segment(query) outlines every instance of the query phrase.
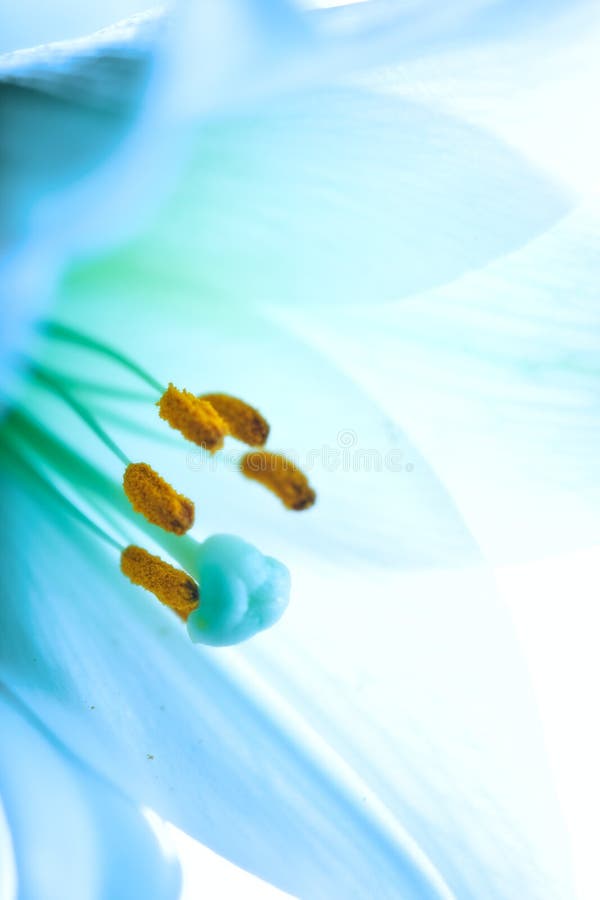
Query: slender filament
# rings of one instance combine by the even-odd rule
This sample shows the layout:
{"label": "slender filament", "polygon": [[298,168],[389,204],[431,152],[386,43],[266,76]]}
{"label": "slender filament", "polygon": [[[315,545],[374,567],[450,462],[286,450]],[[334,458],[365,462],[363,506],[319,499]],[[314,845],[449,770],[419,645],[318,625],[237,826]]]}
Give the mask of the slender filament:
{"label": "slender filament", "polygon": [[163,385],[144,369],[119,351],[102,342],[81,333],[76,330],[57,322],[47,321],[42,326],[44,333],[50,337],[77,345],[101,354],[120,364],[141,379],[156,391],[162,394],[165,389]]}

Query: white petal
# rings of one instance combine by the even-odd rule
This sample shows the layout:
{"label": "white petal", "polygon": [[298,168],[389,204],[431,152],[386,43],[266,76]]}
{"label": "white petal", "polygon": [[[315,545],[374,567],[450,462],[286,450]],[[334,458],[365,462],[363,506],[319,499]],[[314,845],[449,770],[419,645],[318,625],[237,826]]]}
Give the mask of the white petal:
{"label": "white petal", "polygon": [[596,468],[600,434],[598,408],[600,332],[596,288],[600,272],[595,248],[600,230],[600,205],[592,200],[536,241],[477,273],[393,307],[350,312],[344,317],[285,317],[293,331],[302,335],[343,369],[348,367],[395,422],[401,422],[442,480],[488,558],[498,562],[526,560],[593,545],[598,536],[600,501]]}

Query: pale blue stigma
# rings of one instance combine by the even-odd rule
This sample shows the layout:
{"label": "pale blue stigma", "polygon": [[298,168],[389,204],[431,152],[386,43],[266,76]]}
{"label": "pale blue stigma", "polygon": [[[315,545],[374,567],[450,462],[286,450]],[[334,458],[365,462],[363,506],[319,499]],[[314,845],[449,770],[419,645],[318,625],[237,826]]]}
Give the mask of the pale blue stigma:
{"label": "pale blue stigma", "polygon": [[188,617],[187,626],[191,641],[217,646],[237,644],[272,626],[281,616],[289,603],[290,577],[288,569],[276,559],[264,556],[254,547],[238,537],[229,535],[212,535],[200,547],[197,577],[200,585],[200,606]]}

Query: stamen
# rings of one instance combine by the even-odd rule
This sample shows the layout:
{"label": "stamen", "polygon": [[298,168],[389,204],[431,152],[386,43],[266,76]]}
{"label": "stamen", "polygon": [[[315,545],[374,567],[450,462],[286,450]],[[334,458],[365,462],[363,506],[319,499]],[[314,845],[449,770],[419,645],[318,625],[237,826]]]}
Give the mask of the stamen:
{"label": "stamen", "polygon": [[316,499],[316,493],[310,486],[307,478],[301,470],[291,461],[281,455],[262,450],[245,454],[240,463],[240,469],[245,476],[257,481],[276,494],[287,508],[299,511],[306,509],[313,505]]}
{"label": "stamen", "polygon": [[228,425],[231,436],[251,446],[263,446],[267,440],[270,428],[263,416],[254,408],[236,397],[221,393],[202,394],[200,399],[209,402]]}
{"label": "stamen", "polygon": [[188,531],[194,523],[194,503],[177,491],[146,463],[132,463],[127,466],[123,478],[123,488],[134,509],[152,523],[170,532],[181,535]]}
{"label": "stamen", "polygon": [[213,453],[222,448],[225,436],[229,433],[228,426],[211,404],[205,400],[200,399],[186,390],[180,390],[170,383],[158,403],[160,417],[168,422],[174,428],[180,431],[186,438]]}
{"label": "stamen", "polygon": [[198,586],[188,574],[174,567],[139,547],[131,545],[123,550],[121,556],[121,570],[134,584],[139,585],[151,592],[165,605],[171,608],[185,621],[188,617],[199,605],[199,595]]}

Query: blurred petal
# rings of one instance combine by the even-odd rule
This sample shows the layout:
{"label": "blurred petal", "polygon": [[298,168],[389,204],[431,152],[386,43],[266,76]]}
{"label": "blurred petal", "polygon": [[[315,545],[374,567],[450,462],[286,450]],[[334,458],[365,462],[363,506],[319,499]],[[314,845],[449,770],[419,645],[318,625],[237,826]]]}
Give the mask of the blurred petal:
{"label": "blurred petal", "polygon": [[[151,68],[151,47],[155,40],[156,16],[143,16],[85,39],[0,56],[0,262],[2,325],[0,329],[0,383],[5,387],[34,322],[52,295],[53,284],[70,252],[87,248],[108,232],[116,239],[115,220],[123,230],[139,213],[143,191],[152,180],[156,151],[145,149],[143,164],[124,186],[128,155],[122,150],[138,116]],[[107,205],[110,196],[112,229],[108,229]]]}
{"label": "blurred petal", "polygon": [[[596,250],[600,221],[600,205],[592,200],[539,239],[484,269],[436,290],[423,293],[401,304],[376,309],[348,311],[343,320],[325,314],[285,317],[291,328],[345,370],[351,360],[352,373],[393,419],[401,422],[441,479],[488,558],[498,562],[524,560],[595,545],[599,531],[598,451],[600,447],[599,380],[600,323],[596,287],[600,273]],[[397,384],[410,385],[410,390],[396,391]]]}
{"label": "blurred petal", "polygon": [[83,39],[15,52],[0,57],[3,140],[3,161],[0,186],[3,197],[1,233],[4,246],[48,229],[52,218],[53,234],[60,234],[67,217],[61,203],[66,195],[84,192],[85,179],[95,174],[99,166],[118,150],[137,114],[150,71],[151,53],[157,30],[156,16],[144,16]]}
{"label": "blurred petal", "polygon": [[70,0],[54,0],[51,7],[42,5],[36,0],[21,0],[17,7],[2,10],[2,36],[0,52],[9,52],[19,48],[30,47],[46,44],[53,41],[64,41],[78,38],[84,34],[89,34],[112,23],[147,9],[148,5],[144,0],[105,0],[101,5],[91,4],[79,4],[75,6]]}
{"label": "blurred petal", "polygon": [[508,146],[475,127],[405,99],[348,87],[272,102],[232,121],[204,124],[197,151],[175,195],[158,220],[129,248],[116,255],[109,271],[122,287],[152,269],[153,277],[168,277],[173,286],[195,291],[200,305],[266,303],[281,305],[348,305],[390,300],[448,281],[520,246],[556,222],[570,208],[566,193]]}
{"label": "blurred petal", "polygon": [[583,195],[600,186],[596,161],[600,150],[600,130],[596,118],[586,113],[593,106],[600,67],[597,50],[600,34],[600,10],[595,0],[578,0],[573,3],[527,3],[501,3],[487,4],[493,21],[483,33],[477,31],[467,40],[446,47],[438,53],[424,51],[419,58],[398,58],[368,74],[364,79],[371,88],[412,99],[476,125],[501,138],[546,171]]}

